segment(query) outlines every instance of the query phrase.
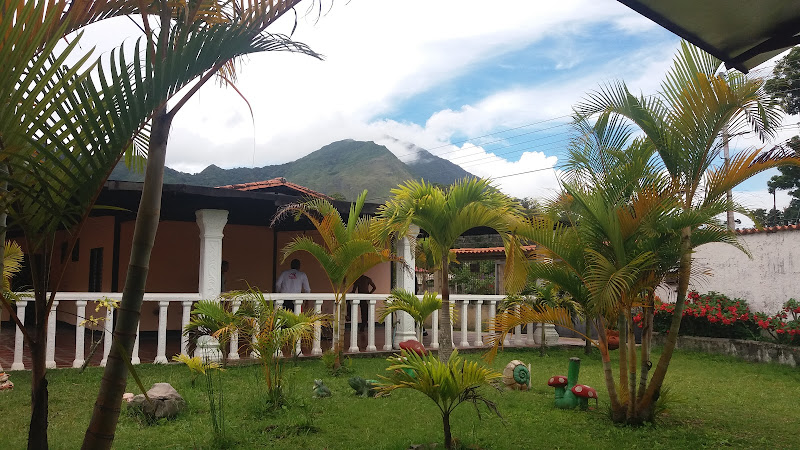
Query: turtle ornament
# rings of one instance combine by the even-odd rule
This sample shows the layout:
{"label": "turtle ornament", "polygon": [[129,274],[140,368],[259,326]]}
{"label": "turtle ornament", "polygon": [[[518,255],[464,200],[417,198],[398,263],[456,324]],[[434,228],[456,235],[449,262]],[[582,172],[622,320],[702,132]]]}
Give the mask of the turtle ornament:
{"label": "turtle ornament", "polygon": [[528,390],[530,387],[530,365],[526,365],[521,361],[517,360],[513,360],[503,369],[503,382],[507,388],[517,390]]}

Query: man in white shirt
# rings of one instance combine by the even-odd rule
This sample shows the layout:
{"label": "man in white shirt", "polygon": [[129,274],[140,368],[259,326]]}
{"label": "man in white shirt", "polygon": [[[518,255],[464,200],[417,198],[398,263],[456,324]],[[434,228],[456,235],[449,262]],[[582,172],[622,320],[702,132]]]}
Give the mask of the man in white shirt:
{"label": "man in white shirt", "polygon": [[[282,272],[278,278],[276,284],[276,290],[280,293],[292,293],[311,292],[307,276],[304,272],[300,271],[300,261],[297,259],[293,259],[290,264],[291,269]],[[293,300],[285,300],[283,306],[286,309],[293,310]]]}

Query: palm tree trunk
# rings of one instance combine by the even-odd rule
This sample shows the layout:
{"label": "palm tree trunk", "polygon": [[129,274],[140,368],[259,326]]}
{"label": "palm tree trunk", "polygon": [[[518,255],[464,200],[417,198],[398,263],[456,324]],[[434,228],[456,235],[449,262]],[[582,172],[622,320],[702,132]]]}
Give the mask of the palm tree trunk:
{"label": "palm tree trunk", "polygon": [[589,355],[591,354],[592,350],[592,346],[591,342],[589,338],[591,337],[591,331],[590,324],[591,322],[587,314],[587,316],[585,320],[585,334],[587,338],[585,342],[584,349],[584,354]]}
{"label": "palm tree trunk", "polygon": [[624,403],[629,397],[628,366],[627,328],[625,324],[625,318],[621,312],[618,318],[617,329],[619,336],[619,345],[618,349],[619,355],[619,382],[621,399]]}
{"label": "palm tree trunk", "polygon": [[453,448],[449,413],[443,413],[442,416],[443,422],[444,440],[445,448],[449,450]]}
{"label": "palm tree trunk", "polygon": [[[122,397],[127,384],[128,365],[139,322],[141,306],[145,290],[151,252],[154,244],[159,221],[165,159],[169,131],[173,116],[163,107],[155,114],[152,125],[145,178],[133,236],[131,255],[121,302],[118,312],[111,350],[101,383],[91,420],[83,441],[82,449],[109,449],[113,442],[120,412]],[[123,360],[122,350],[127,361]]]}
{"label": "palm tree trunk", "polygon": [[652,328],[654,312],[654,292],[648,293],[648,300],[645,305],[644,317],[643,321],[642,332],[640,379],[637,394],[637,402],[640,402],[644,394],[647,384],[648,375],[650,367],[650,353],[652,338]]}
{"label": "palm tree trunk", "polygon": [[659,360],[648,387],[640,402],[640,409],[643,414],[652,408],[653,402],[658,398],[656,394],[660,392],[673,353],[676,345],[687,293],[692,264],[691,245],[691,229],[687,227],[682,230],[681,241],[681,249],[682,253],[679,268],[678,290],[675,308],[673,314],[671,325],[666,338],[662,354]]}
{"label": "palm tree trunk", "polygon": [[601,317],[598,328],[598,339],[601,341],[599,346],[601,354],[601,359],[606,387],[608,392],[612,413],[612,421],[618,423],[624,419],[624,412],[620,403],[616,387],[610,360],[610,355],[608,349],[608,340],[606,335],[604,322]]}
{"label": "palm tree trunk", "polygon": [[[334,351],[336,355],[334,365],[334,369],[337,369],[341,367],[341,361],[343,354],[344,348],[346,321],[346,292],[343,292],[338,304],[337,316],[336,320],[338,324],[336,332],[337,336],[334,346]],[[351,326],[351,333],[356,332]]]}
{"label": "palm tree trunk", "polygon": [[625,312],[627,340],[627,349],[628,361],[627,365],[629,373],[627,377],[628,383],[628,411],[627,416],[629,420],[636,415],[636,403],[635,399],[637,398],[636,391],[636,356],[634,326],[631,316],[631,311],[628,307]]}
{"label": "palm tree trunk", "polygon": [[449,297],[448,268],[449,247],[443,251],[441,266],[442,288],[442,303],[439,324],[439,344],[440,344],[438,356],[440,361],[444,363],[448,362],[453,351],[452,329],[451,306]]}
{"label": "palm tree trunk", "polygon": [[48,449],[48,401],[49,397],[46,365],[46,337],[47,329],[46,318],[47,314],[40,314],[40,310],[44,311],[44,303],[46,303],[46,294],[42,292],[37,295],[34,333],[36,342],[28,342],[32,360],[31,415],[28,437],[28,450]]}

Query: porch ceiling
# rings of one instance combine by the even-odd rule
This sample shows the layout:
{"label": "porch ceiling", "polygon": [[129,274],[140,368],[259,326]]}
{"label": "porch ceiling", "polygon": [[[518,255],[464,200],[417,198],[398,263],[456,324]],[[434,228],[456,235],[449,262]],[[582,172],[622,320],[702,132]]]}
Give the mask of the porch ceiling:
{"label": "porch ceiling", "polygon": [[[282,194],[185,185],[164,184],[162,196],[161,220],[195,222],[195,211],[202,209],[221,209],[229,211],[228,224],[269,226],[275,214],[279,208],[290,203],[300,201],[301,197]],[[98,198],[97,205],[110,206],[123,209],[95,209],[92,216],[115,215],[127,220],[134,220],[141,196],[142,183],[131,182],[109,181]],[[281,231],[314,229],[311,223],[305,220],[295,221],[289,218],[278,223],[275,228]],[[333,201],[337,208],[346,216],[349,211],[349,202]],[[367,204],[364,209],[365,213],[372,214],[376,211],[377,205]]]}
{"label": "porch ceiling", "polygon": [[745,73],[790,47],[800,44],[800,2],[783,0],[668,0],[617,0],[620,2],[725,62],[727,68],[734,68]]}

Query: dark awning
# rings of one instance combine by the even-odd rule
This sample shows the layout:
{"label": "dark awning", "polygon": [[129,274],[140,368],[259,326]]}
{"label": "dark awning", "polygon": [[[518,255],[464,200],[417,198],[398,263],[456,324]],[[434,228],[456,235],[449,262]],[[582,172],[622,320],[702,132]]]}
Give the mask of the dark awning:
{"label": "dark awning", "polygon": [[727,68],[734,68],[744,73],[791,47],[800,44],[800,1],[789,0],[617,0],[714,56],[724,61]]}

